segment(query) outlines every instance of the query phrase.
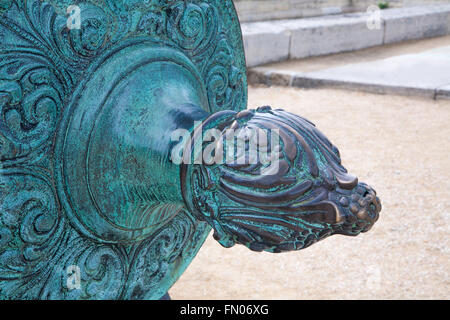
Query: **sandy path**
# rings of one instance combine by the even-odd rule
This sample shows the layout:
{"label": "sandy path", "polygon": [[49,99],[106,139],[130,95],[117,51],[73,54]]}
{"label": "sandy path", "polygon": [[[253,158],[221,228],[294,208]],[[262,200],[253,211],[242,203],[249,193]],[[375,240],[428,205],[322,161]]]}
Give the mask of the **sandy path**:
{"label": "sandy path", "polygon": [[450,298],[450,254],[449,250],[450,198],[450,101],[436,101],[424,99],[329,90],[303,90],[288,88],[249,88],[249,107],[255,107],[268,104],[299,114],[313,121],[340,149],[344,166],[362,180],[374,187],[382,200],[383,210],[379,220],[372,230],[355,238],[340,236],[333,236],[302,251],[281,254],[255,253],[241,246],[225,250],[210,236],[192,264],[170,291],[173,299],[381,299]]}

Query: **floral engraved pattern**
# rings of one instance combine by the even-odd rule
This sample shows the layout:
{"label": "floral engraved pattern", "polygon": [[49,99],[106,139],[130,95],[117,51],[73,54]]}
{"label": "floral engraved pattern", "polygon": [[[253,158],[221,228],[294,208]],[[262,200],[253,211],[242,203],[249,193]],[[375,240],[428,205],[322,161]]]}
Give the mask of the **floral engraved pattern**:
{"label": "floral engraved pattern", "polygon": [[[0,280],[0,299],[119,299],[157,299],[170,288],[173,275],[180,274],[184,269],[182,255],[195,255],[208,227],[202,222],[194,222],[188,213],[183,211],[172,221],[147,240],[129,244],[107,243],[83,237],[75,230],[60,204],[55,187],[55,164],[60,160],[54,152],[56,133],[67,106],[82,79],[92,76],[90,68],[100,56],[105,57],[111,48],[120,46],[121,42],[134,38],[148,39],[177,48],[193,61],[203,78],[211,112],[227,109],[240,110],[246,106],[246,89],[245,64],[239,27],[231,0],[87,0],[83,1],[63,0],[12,0],[0,2]],[[68,29],[66,8],[75,3],[81,10],[81,29]],[[71,290],[67,286],[67,267],[77,265],[81,270],[81,290]],[[160,261],[150,260],[157,255]]]}

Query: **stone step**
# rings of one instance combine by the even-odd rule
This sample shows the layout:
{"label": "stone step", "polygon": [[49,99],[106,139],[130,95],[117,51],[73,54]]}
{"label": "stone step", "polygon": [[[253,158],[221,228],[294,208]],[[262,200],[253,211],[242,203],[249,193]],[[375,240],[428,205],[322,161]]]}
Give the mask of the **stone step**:
{"label": "stone step", "polygon": [[[249,83],[256,84],[287,86],[306,88],[336,88],[384,94],[392,94],[421,96],[436,99],[450,99],[450,36],[428,40],[421,40],[413,43],[397,44],[383,50],[387,52],[403,51],[403,53],[385,57],[380,48],[366,49],[360,52],[344,53],[337,55],[318,58],[311,58],[306,61],[300,60],[257,67],[248,69]],[[429,46],[432,41],[433,46]],[[422,50],[417,49],[422,46]],[[339,60],[339,64],[334,63]]]}
{"label": "stone step", "polygon": [[272,62],[316,56],[356,50],[380,45],[400,42],[408,40],[435,37],[450,34],[450,4],[437,4],[433,5],[388,9],[359,13],[342,14],[311,18],[242,23],[242,29],[247,62],[247,66],[252,67]]}

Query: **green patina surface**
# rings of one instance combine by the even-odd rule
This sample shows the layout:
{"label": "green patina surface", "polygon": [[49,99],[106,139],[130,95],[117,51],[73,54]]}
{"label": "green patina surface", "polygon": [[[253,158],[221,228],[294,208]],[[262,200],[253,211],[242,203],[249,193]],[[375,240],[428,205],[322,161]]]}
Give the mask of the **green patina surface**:
{"label": "green patina surface", "polygon": [[[184,207],[179,184],[179,169],[167,160],[167,147],[160,143],[161,137],[171,129],[168,123],[171,113],[184,104],[196,104],[205,109],[197,117],[225,109],[241,110],[246,106],[246,85],[245,64],[239,24],[231,1],[34,1],[1,1],[0,44],[0,107],[2,116],[0,128],[1,179],[0,192],[0,297],[32,299],[154,299],[163,296],[194,257],[210,230],[206,223],[196,221]],[[67,268],[73,264],[81,269],[81,290],[69,290],[66,285]],[[80,7],[81,28],[69,30],[67,9],[71,4]],[[189,110],[185,110],[184,126],[189,126]],[[160,103],[167,98],[171,100],[168,104]]]}

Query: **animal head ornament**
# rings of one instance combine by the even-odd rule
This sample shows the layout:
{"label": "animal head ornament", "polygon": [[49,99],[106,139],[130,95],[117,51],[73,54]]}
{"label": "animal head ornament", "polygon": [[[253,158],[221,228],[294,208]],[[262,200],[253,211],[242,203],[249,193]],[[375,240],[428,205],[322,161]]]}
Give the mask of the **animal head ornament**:
{"label": "animal head ornament", "polygon": [[[182,186],[185,200],[189,208],[199,219],[206,221],[214,227],[214,236],[224,247],[232,247],[236,242],[244,245],[255,251],[281,252],[302,249],[333,234],[341,234],[353,236],[368,231],[377,220],[381,209],[381,205],[375,191],[366,184],[361,183],[342,166],[339,151],[312,123],[303,118],[279,109],[274,111],[269,107],[263,107],[256,110],[247,110],[239,113],[228,111],[213,115],[194,131],[193,140],[211,127],[220,131],[220,138],[213,142],[216,156],[220,154],[220,161],[210,162],[205,155],[206,146],[205,139],[201,139],[203,160],[183,165],[182,174]],[[223,161],[226,156],[229,131],[234,131],[236,139],[242,143],[233,143],[235,155],[232,162]],[[188,146],[187,156],[195,160],[194,142]],[[270,155],[271,161],[264,161],[264,152]],[[256,140],[256,153],[251,151],[252,145]]]}

